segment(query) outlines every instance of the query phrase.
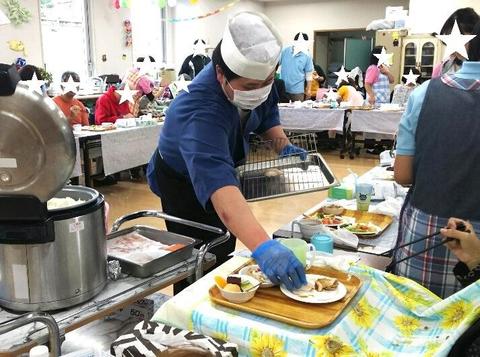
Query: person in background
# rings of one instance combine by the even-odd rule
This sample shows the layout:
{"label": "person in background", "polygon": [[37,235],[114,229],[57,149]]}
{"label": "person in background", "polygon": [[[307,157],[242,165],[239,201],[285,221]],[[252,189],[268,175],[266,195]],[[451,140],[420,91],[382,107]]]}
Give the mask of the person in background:
{"label": "person in background", "polygon": [[[88,112],[82,102],[74,98],[76,93],[70,91],[65,93],[64,88],[62,84],[61,86],[62,90],[64,93],[61,95],[54,97],[53,100],[60,109],[64,114],[72,126],[76,124],[80,124],[84,126],[89,126]],[[61,77],[61,82],[67,82],[71,79],[75,82],[79,83],[80,79],[77,73],[73,72],[64,72]]]}
{"label": "person in background", "polygon": [[276,76],[274,80],[274,85],[277,91],[279,99],[279,103],[289,103],[290,100],[289,99],[286,92],[285,83],[279,76]]}
{"label": "person in background", "polygon": [[393,104],[397,104],[403,107],[406,106],[409,97],[412,92],[418,85],[421,81],[421,75],[420,71],[415,67],[412,71],[413,74],[418,75],[416,83],[412,83],[406,84],[406,78],[402,75],[402,83],[395,86],[393,91],[391,103]]}
{"label": "person in background", "polygon": [[[38,80],[44,80],[41,70],[37,67],[33,65],[23,65],[18,72],[22,81],[27,81],[32,80],[34,73],[35,73]],[[47,87],[44,83],[41,87],[44,96],[47,96]]]}
{"label": "person in background", "polygon": [[132,118],[134,117],[130,112],[128,100],[120,104],[121,96],[116,90],[115,86],[111,86],[106,93],[99,97],[96,103],[95,112],[95,123],[98,125],[109,122],[114,124],[118,118]]}
{"label": "person in background", "polygon": [[364,101],[362,94],[355,88],[355,82],[353,78],[348,78],[348,82],[344,80],[338,85],[337,93],[339,97],[340,102],[343,102],[347,103],[347,106],[362,106]]}
{"label": "person in background", "polygon": [[[478,144],[480,100],[480,22],[474,27],[474,32],[477,36],[469,42],[468,51],[469,60],[465,61],[459,71],[454,74],[447,74],[421,84],[410,96],[405,112],[399,124],[394,172],[395,182],[405,185],[413,184],[405,201],[400,219],[398,244],[408,243],[432,233],[447,225],[448,217],[463,217],[469,220],[477,232],[480,228],[480,198],[477,179],[480,175],[480,148]],[[451,272],[457,261],[445,246],[440,246],[396,265],[394,273],[412,279],[423,285],[441,297],[447,297],[459,289],[459,284]],[[421,251],[440,241],[441,237],[434,237],[399,249],[394,257],[396,261]]]}
{"label": "person in background", "polygon": [[390,84],[394,82],[394,78],[387,66],[383,64],[377,67],[378,59],[374,54],[379,54],[383,51],[381,46],[378,46],[373,49],[371,54],[370,65],[367,69],[365,77],[365,86],[368,102],[372,105],[379,105],[383,103],[390,103]]}
{"label": "person in background", "polygon": [[206,42],[202,39],[198,39],[194,41],[193,53],[186,57],[183,63],[179,72],[179,76],[183,74],[187,75],[193,80],[200,72],[211,60],[206,53]]}
{"label": "person in background", "polygon": [[286,47],[283,51],[280,59],[281,71],[281,78],[285,83],[287,95],[291,101],[303,101],[306,97],[305,93],[310,93],[311,89],[313,66],[312,58],[309,53],[307,43],[308,39],[308,35],[304,33],[297,33],[294,38],[294,42],[293,46]]}
{"label": "person in background", "polygon": [[[137,58],[135,66],[127,72],[126,76],[121,82],[128,84],[129,89],[138,91],[133,95],[134,103],[128,102],[130,113],[135,117],[139,117],[140,107],[140,103],[141,99],[145,96],[149,101],[153,101],[155,99],[154,92],[154,84],[147,74],[142,74],[140,68],[139,69],[140,64],[144,62],[145,58],[142,57]],[[149,56],[150,62],[155,64],[155,59],[151,56]]]}
{"label": "person in background", "polygon": [[[451,34],[455,21],[457,22],[461,34],[468,35],[472,34],[475,25],[480,19],[480,18],[473,8],[468,7],[456,10],[455,12],[451,14],[444,24],[440,32],[441,35],[447,35]],[[458,54],[452,54],[448,59],[437,64],[433,69],[432,78],[436,78],[447,73],[452,74],[458,71],[465,59]]]}

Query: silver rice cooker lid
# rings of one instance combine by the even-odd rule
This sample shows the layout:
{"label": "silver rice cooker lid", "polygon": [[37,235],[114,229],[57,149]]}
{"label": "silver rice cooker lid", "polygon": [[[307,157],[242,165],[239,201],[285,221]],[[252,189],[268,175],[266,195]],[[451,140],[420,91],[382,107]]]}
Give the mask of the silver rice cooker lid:
{"label": "silver rice cooker lid", "polygon": [[65,184],[70,177],[74,167],[76,156],[75,140],[69,123],[51,99],[31,90],[24,84],[18,83],[12,95],[0,95],[0,195],[33,195],[43,202],[49,201]]}

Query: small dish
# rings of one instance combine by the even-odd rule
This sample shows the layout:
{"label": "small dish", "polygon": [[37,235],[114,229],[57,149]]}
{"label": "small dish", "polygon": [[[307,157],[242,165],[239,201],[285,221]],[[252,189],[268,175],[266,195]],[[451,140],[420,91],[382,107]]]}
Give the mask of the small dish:
{"label": "small dish", "polygon": [[335,216],[341,215],[344,213],[345,209],[344,207],[338,205],[332,204],[324,206],[321,208],[324,213],[328,215],[337,215]]}
{"label": "small dish", "polygon": [[260,269],[261,268],[257,265],[250,265],[241,269],[239,272],[240,275],[245,275],[250,276],[254,278],[260,282],[260,288],[267,288],[275,286],[268,278]]}
{"label": "small dish", "polygon": [[234,292],[228,291],[221,287],[216,282],[216,285],[220,291],[222,297],[231,302],[236,303],[245,303],[253,298],[261,283],[256,279],[248,275],[232,274],[231,273],[230,277],[237,277],[241,278],[242,282],[246,280],[253,286],[253,289],[245,292]]}

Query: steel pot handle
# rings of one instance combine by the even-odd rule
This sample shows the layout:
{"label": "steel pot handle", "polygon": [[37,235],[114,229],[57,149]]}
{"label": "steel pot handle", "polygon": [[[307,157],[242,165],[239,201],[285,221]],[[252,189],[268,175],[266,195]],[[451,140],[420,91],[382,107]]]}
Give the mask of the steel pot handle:
{"label": "steel pot handle", "polygon": [[163,212],[155,210],[140,210],[142,211],[137,211],[119,218],[113,223],[111,233],[118,231],[121,225],[128,221],[144,217],[152,217],[159,218],[181,224],[219,234],[219,237],[201,246],[199,249],[195,266],[195,280],[200,279],[203,275],[203,261],[207,252],[216,246],[225,243],[230,237],[230,232],[224,232],[220,228],[192,221],[169,215]]}
{"label": "steel pot handle", "polygon": [[139,218],[146,217],[151,217],[160,218],[166,220],[200,229],[211,232],[219,234],[223,234],[224,233],[222,229],[204,224],[184,219],[169,215],[163,212],[154,210],[140,210],[127,215],[125,215],[117,219],[113,224],[111,232],[113,233],[117,231],[123,223]]}

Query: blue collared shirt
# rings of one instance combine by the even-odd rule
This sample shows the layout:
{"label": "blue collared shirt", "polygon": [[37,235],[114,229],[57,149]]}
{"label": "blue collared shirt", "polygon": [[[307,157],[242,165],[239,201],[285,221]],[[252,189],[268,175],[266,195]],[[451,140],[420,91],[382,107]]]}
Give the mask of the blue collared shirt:
{"label": "blue collared shirt", "polygon": [[238,186],[238,182],[235,167],[242,163],[248,151],[248,137],[251,132],[261,134],[273,127],[280,125],[278,106],[278,96],[275,89],[272,90],[267,100],[257,108],[252,110],[243,130],[238,110],[226,97],[221,86],[218,81],[211,62],[199,73],[188,87],[189,92],[181,92],[171,104],[167,112],[165,122],[159,140],[158,149],[167,165],[177,172],[190,178],[196,195],[200,203],[205,207],[211,196],[215,191],[223,187],[231,185]]}
{"label": "blue collared shirt", "polygon": [[[416,130],[420,114],[428,87],[430,81],[426,81],[412,92],[409,98],[406,109],[402,117],[399,125],[396,151],[397,155],[414,156],[415,152],[415,138]],[[470,62],[464,62],[460,70],[453,75],[447,75],[441,79],[447,84],[454,87],[466,90],[470,90],[472,88],[466,88],[463,80],[467,80],[471,83],[471,80],[480,80],[480,62]]]}
{"label": "blue collared shirt", "polygon": [[282,52],[280,60],[281,70],[281,79],[285,81],[286,92],[292,94],[299,94],[304,93],[305,89],[306,73],[314,72],[312,57],[302,52],[297,53],[294,57],[293,52],[293,45],[284,49]]}

